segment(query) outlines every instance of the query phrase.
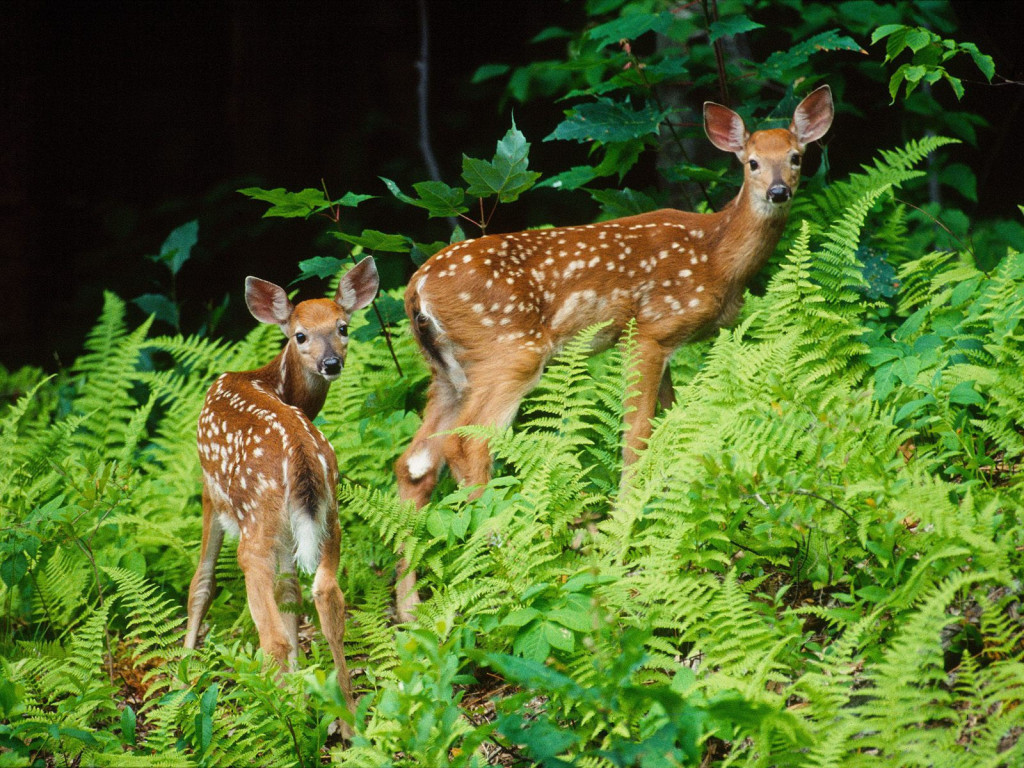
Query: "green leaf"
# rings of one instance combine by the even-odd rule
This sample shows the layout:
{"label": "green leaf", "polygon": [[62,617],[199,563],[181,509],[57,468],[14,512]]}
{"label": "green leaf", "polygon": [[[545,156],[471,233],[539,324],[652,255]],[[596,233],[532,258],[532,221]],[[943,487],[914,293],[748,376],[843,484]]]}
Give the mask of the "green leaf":
{"label": "green leaf", "polygon": [[663,34],[673,23],[674,17],[670,11],[663,11],[657,14],[649,13],[636,13],[624,15],[611,21],[596,26],[588,30],[586,35],[600,47],[611,45],[617,45],[622,39],[633,40],[652,30]]}
{"label": "green leaf", "polygon": [[786,78],[794,70],[806,64],[813,55],[820,52],[842,50],[866,53],[855,40],[848,36],[839,34],[839,29],[833,29],[818,34],[796,44],[786,51],[772,53],[758,69],[760,76],[777,80]]}
{"label": "green leaf", "polygon": [[961,100],[965,92],[965,90],[960,79],[950,75],[944,72],[943,75],[953,90],[958,100]]}
{"label": "green leaf", "polygon": [[640,140],[631,140],[631,141],[609,144],[604,146],[605,156],[595,169],[595,173],[599,176],[617,174],[620,181],[623,177],[637,162],[640,154],[644,148],[644,143]]}
{"label": "green leaf", "polygon": [[591,197],[597,202],[601,204],[603,213],[612,219],[656,210],[659,206],[654,199],[643,193],[627,188],[619,189],[589,190]]}
{"label": "green leaf", "polygon": [[722,181],[728,173],[727,169],[714,170],[687,163],[679,163],[665,169],[666,180],[680,183],[696,182],[701,183],[717,183]]}
{"label": "green leaf", "polygon": [[960,163],[954,163],[943,169],[940,174],[940,179],[942,183],[950,187],[969,200],[976,203],[978,201],[977,194],[977,178],[974,172],[968,165]]}
{"label": "green leaf", "polygon": [[411,249],[410,240],[403,235],[395,234],[389,234],[366,228],[360,235],[352,235],[342,232],[332,232],[332,236],[350,243],[361,246],[368,251],[376,251],[406,253]]}
{"label": "green leaf", "polygon": [[607,144],[645,137],[657,133],[660,123],[668,113],[650,105],[634,110],[630,101],[618,102],[603,97],[592,103],[582,104],[571,110],[568,116],[545,140],[573,140],[581,143],[597,141]]}
{"label": "green leaf", "polygon": [[884,37],[887,37],[900,30],[907,29],[903,24],[888,24],[879,27],[872,33],[871,40],[872,45],[876,43]]}
{"label": "green leaf", "polygon": [[381,292],[374,301],[375,311],[371,309],[367,311],[367,323],[351,333],[353,340],[366,342],[382,334],[382,328],[378,313],[380,313],[385,326],[393,326],[402,320],[405,316],[404,302],[400,299],[396,298],[385,292]]}
{"label": "green leaf", "polygon": [[525,607],[511,612],[500,622],[499,626],[506,626],[516,628],[524,626],[532,621],[541,615],[540,611],[531,607]]}
{"label": "green leaf", "polygon": [[965,303],[975,294],[983,279],[984,275],[977,275],[958,283],[953,290],[950,297],[950,303],[952,307],[957,307]]}
{"label": "green leaf", "polygon": [[477,68],[471,77],[471,83],[476,84],[504,75],[510,71],[510,66],[506,64],[484,64]]}
{"label": "green leaf", "polygon": [[150,315],[177,328],[179,321],[179,309],[170,298],[162,294],[149,293],[131,300],[138,307],[146,314]]}
{"label": "green leaf", "polygon": [[463,155],[463,166],[462,177],[468,184],[467,193],[479,197],[497,196],[500,202],[513,202],[524,192],[532,187],[541,174],[527,170],[530,143],[525,140],[524,134],[516,127],[514,120],[512,126],[503,139],[498,142],[494,158],[490,162]]}
{"label": "green leaf", "polygon": [[974,389],[975,382],[972,380],[958,383],[951,389],[948,400],[952,403],[967,405],[984,405],[985,401],[981,394]]}
{"label": "green leaf", "polygon": [[204,692],[200,701],[200,710],[202,714],[212,717],[215,710],[219,691],[219,685],[213,682]]}
{"label": "green leaf", "polygon": [[545,179],[537,184],[538,188],[549,188],[565,190],[575,190],[595,179],[597,175],[594,168],[590,166],[575,166],[570,169],[554,176]]}
{"label": "green leaf", "polygon": [[198,220],[193,220],[174,229],[165,240],[161,247],[159,254],[151,257],[155,261],[162,263],[169,269],[172,275],[176,275],[182,266],[191,256],[191,251],[198,239]]}
{"label": "green leaf", "polygon": [[329,279],[337,275],[341,268],[343,261],[337,257],[317,256],[299,262],[300,275],[291,284],[293,285],[297,282],[312,278]]}
{"label": "green leaf", "polygon": [[905,27],[892,33],[886,42],[886,56],[885,61],[887,62],[895,60],[903,50],[907,49],[907,37],[912,28]]}
{"label": "green leaf", "polygon": [[871,602],[881,603],[891,595],[890,591],[876,585],[869,585],[856,590],[856,595]]}
{"label": "green leaf", "polygon": [[550,645],[546,638],[544,622],[538,622],[525,631],[518,634],[513,642],[513,650],[525,660],[536,662],[543,662],[548,656],[550,652]]}
{"label": "green leaf", "polygon": [[410,255],[414,264],[419,266],[426,262],[429,258],[447,245],[447,243],[440,241],[436,241],[431,243],[419,243],[413,242],[410,251]]}
{"label": "green leaf", "polygon": [[926,30],[919,27],[908,30],[905,40],[906,45],[915,53],[921,50],[931,43],[937,36]]}
{"label": "green leaf", "polygon": [[581,698],[585,690],[571,678],[553,669],[542,662],[503,654],[488,654],[483,658],[486,663],[509,681],[526,689],[560,693],[568,698]]}
{"label": "green leaf", "polygon": [[136,715],[132,707],[126,705],[121,714],[120,725],[121,734],[123,743],[134,746],[136,745],[136,730],[137,720]]}
{"label": "green leaf", "polygon": [[879,402],[884,402],[892,392],[897,381],[897,378],[893,369],[893,365],[884,365],[877,369],[874,378],[874,399]]}
{"label": "green leaf", "polygon": [[13,720],[24,711],[25,707],[23,701],[24,687],[10,680],[2,680],[0,683],[0,713],[2,713],[4,720]]}
{"label": "green leaf", "polygon": [[711,23],[709,27],[710,35],[709,39],[712,44],[722,37],[735,35],[747,32],[764,27],[764,25],[753,21],[746,16],[741,15],[724,19]]}
{"label": "green leaf", "polygon": [[552,26],[544,29],[532,38],[529,42],[533,44],[555,39],[567,39],[575,37],[575,32],[558,26]]}
{"label": "green leaf", "polygon": [[271,207],[265,212],[262,217],[307,218],[311,215],[328,209],[336,205],[347,207],[355,207],[374,196],[348,192],[341,198],[329,201],[322,189],[307,188],[297,192],[290,192],[282,188],[267,190],[257,187],[238,189],[238,192],[250,198],[270,203]]}
{"label": "green leaf", "polygon": [[587,632],[593,629],[594,619],[589,609],[575,610],[568,608],[560,608],[549,611],[546,615],[546,619],[578,632]]}
{"label": "green leaf", "polygon": [[421,204],[429,210],[431,217],[443,217],[454,216],[467,211],[469,207],[462,204],[465,196],[465,191],[461,188],[453,188],[439,181],[427,181],[414,184],[413,188],[420,197]]}
{"label": "green leaf", "polygon": [[67,727],[61,726],[58,730],[58,737],[69,737],[77,740],[88,746],[97,746],[99,742],[92,733],[81,728],[73,727]]}
{"label": "green leaf", "polygon": [[894,421],[898,423],[905,419],[909,418],[924,409],[925,406],[935,402],[934,398],[930,395],[925,397],[913,400],[907,403],[899,409],[894,417]]}
{"label": "green leaf", "polygon": [[313,188],[307,188],[297,192],[290,192],[282,188],[267,190],[256,187],[251,187],[237,190],[242,194],[254,199],[272,204],[262,217],[305,218],[316,212],[325,210],[330,204],[322,190]]}
{"label": "green leaf", "polygon": [[565,652],[573,652],[575,645],[575,639],[573,633],[566,628],[549,622],[544,622],[543,624],[545,639],[552,647]]}
{"label": "green leaf", "polygon": [[991,81],[995,74],[995,66],[992,57],[985,54],[981,53],[974,43],[964,43],[960,45],[961,50],[967,51],[978,68],[984,74],[988,81]]}
{"label": "green leaf", "polygon": [[195,717],[196,737],[198,742],[197,747],[201,754],[206,752],[212,742],[213,732],[213,716],[216,706],[218,694],[218,685],[214,682],[204,692],[200,700],[200,711]]}
{"label": "green leaf", "polygon": [[431,217],[445,217],[456,216],[469,210],[467,205],[463,205],[465,194],[464,189],[451,187],[439,181],[430,181],[420,182],[412,185],[418,196],[414,198],[401,192],[396,183],[389,179],[381,177],[385,184],[396,198],[408,204],[426,209]]}
{"label": "green leaf", "polygon": [[895,103],[896,97],[900,87],[904,80],[904,74],[909,65],[904,64],[894,72],[890,79],[888,88],[891,99],[891,103]]}
{"label": "green leaf", "polygon": [[903,71],[903,76],[906,81],[910,83],[918,83],[924,77],[927,70],[922,66],[909,65]]}
{"label": "green leaf", "polygon": [[915,356],[907,356],[895,362],[892,369],[894,373],[904,385],[911,386],[915,383],[917,376],[921,369],[921,360]]}
{"label": "green leaf", "polygon": [[331,201],[330,200],[330,205],[337,205],[345,207],[356,207],[363,202],[370,199],[372,199],[376,196],[367,194],[360,194],[349,192],[348,192],[341,198]]}
{"label": "green leaf", "polygon": [[28,567],[28,561],[25,555],[22,551],[16,551],[6,557],[0,565],[0,579],[9,587],[13,587],[20,583],[26,574]]}

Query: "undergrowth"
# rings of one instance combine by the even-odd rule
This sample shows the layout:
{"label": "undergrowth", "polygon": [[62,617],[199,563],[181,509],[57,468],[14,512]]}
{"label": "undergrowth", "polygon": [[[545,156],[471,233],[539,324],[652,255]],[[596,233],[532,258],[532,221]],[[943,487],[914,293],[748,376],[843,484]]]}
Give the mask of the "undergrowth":
{"label": "undergrowth", "polygon": [[[221,554],[206,644],[196,652],[181,649],[185,598],[200,540],[199,468],[194,433],[203,395],[219,371],[256,367],[277,352],[276,330],[261,325],[235,346],[199,337],[153,336],[149,322],[129,329],[123,300],[111,294],[68,375],[19,383],[30,390],[0,415],[0,601],[0,765],[317,765],[328,757],[342,766],[625,765],[1016,765],[1024,761],[1024,673],[1020,603],[1024,531],[1019,468],[1024,447],[1024,255],[1011,252],[990,273],[978,270],[968,255],[942,251],[903,259],[892,298],[872,297],[863,275],[863,247],[890,247],[902,230],[893,191],[943,139],[929,139],[887,154],[863,173],[802,201],[787,249],[763,296],[750,298],[736,327],[676,355],[677,403],[658,418],[648,449],[620,482],[622,401],[632,341],[590,359],[586,333],[552,364],[512,430],[471,429],[490,439],[499,469],[478,499],[447,480],[419,513],[397,499],[391,467],[418,426],[427,373],[404,321],[386,338],[357,339],[319,422],[336,448],[341,471],[342,583],[350,608],[346,646],[360,703],[350,746],[341,744],[334,720],[348,717],[319,634],[305,626],[302,670],[279,679],[261,656],[230,545]],[[394,627],[392,581],[399,547],[418,570],[423,601],[414,625]]]}

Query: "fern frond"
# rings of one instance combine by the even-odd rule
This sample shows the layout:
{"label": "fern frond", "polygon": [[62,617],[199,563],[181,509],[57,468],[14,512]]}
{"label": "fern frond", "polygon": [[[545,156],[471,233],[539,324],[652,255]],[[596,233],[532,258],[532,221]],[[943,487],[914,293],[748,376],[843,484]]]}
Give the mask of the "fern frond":
{"label": "fern frond", "polygon": [[112,567],[103,567],[103,571],[111,578],[117,588],[116,598],[127,617],[127,629],[134,643],[133,653],[136,666],[150,666],[150,662],[158,662],[162,665],[175,660],[183,655],[181,643],[184,633],[179,627],[181,610],[179,605],[163,596],[155,586],[139,575],[122,568]]}

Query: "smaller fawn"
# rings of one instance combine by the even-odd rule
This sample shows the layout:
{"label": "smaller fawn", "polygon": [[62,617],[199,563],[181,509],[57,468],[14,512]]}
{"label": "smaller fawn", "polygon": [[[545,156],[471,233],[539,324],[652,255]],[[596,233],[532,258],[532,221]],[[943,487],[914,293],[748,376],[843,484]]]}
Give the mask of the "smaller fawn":
{"label": "smaller fawn", "polygon": [[[261,649],[285,668],[295,669],[298,649],[298,616],[294,613],[281,614],[277,602],[298,603],[301,599],[295,568],[314,574],[312,595],[337,671],[337,678],[351,711],[354,702],[344,652],[345,602],[337,581],[341,537],[336,503],[337,461],[332,447],[312,422],[323,406],[331,382],[340,376],[348,347],[348,322],[352,313],[370,303],[378,290],[378,274],[372,258],[366,258],[344,275],[333,299],[312,299],[293,306],[282,287],[254,277],[246,278],[246,302],[253,316],[262,323],[278,324],[288,339],[281,353],[266,366],[252,371],[221,374],[208,393],[198,421],[198,447],[203,474],[203,530],[200,560],[189,591],[185,648],[196,648],[201,625],[213,597],[216,561],[226,532],[239,536],[237,558],[244,576],[249,608],[259,636]],[[276,570],[283,576],[275,591]]]}

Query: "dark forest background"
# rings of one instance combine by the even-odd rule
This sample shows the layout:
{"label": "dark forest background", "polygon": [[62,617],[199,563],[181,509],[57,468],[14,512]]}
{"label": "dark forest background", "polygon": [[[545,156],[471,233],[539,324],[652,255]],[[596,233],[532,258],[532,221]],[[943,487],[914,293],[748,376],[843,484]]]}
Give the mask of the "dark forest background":
{"label": "dark forest background", "polygon": [[[186,332],[228,293],[234,298],[218,333],[235,336],[252,326],[239,297],[244,276],[253,274],[284,283],[295,277],[297,262],[313,255],[338,255],[340,242],[323,237],[324,226],[260,218],[264,208],[235,192],[245,186],[301,188],[325,184],[334,198],[350,190],[382,196],[347,214],[363,226],[435,239],[446,238],[445,224],[394,202],[378,177],[387,176],[403,186],[429,177],[421,149],[417,99],[423,28],[416,0],[376,0],[372,3],[334,2],[261,3],[0,2],[0,266],[0,363],[10,368],[30,363],[52,370],[68,365],[101,308],[103,289],[130,298],[159,288],[167,273],[150,259],[172,229],[194,218],[200,221],[199,242],[177,284]],[[456,180],[463,154],[488,158],[513,117],[532,144],[531,167],[551,176],[582,160],[583,146],[542,141],[560,120],[566,104],[531,102],[516,104],[504,97],[502,79],[471,83],[476,68],[485,63],[520,64],[564,55],[564,41],[529,42],[545,26],[581,27],[585,18],[582,3],[541,0],[464,2],[427,0],[430,135],[443,179]],[[979,132],[979,146],[954,150],[979,176],[977,215],[1015,217],[1024,198],[1019,137],[1024,126],[1021,87],[988,85],[978,77],[960,106],[983,116],[991,126]],[[1003,77],[1024,81],[1021,2],[953,2],[960,29],[955,38],[976,42]],[[841,107],[829,147],[834,172],[841,175],[904,139],[884,117],[888,104],[877,89],[850,109]],[[584,195],[546,191],[502,208],[490,231],[506,231],[540,223],[569,224],[593,218],[597,206]],[[387,284],[399,285],[412,265],[404,256],[390,260],[384,271]]]}

